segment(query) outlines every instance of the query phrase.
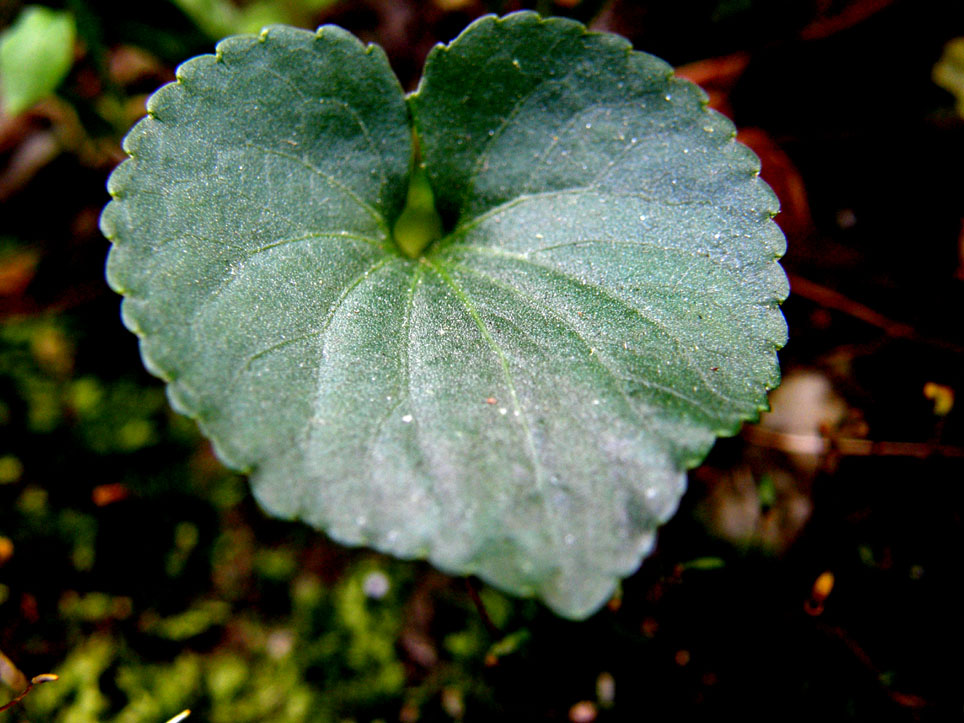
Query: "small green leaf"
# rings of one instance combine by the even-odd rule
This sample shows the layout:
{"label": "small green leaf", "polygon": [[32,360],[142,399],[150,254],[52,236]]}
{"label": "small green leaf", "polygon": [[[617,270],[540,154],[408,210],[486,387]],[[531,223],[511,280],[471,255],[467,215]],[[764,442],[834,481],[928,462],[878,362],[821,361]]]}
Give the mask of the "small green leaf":
{"label": "small green leaf", "polygon": [[958,115],[964,117],[964,37],[960,37],[951,40],[946,44],[942,56],[933,69],[932,76],[935,83],[954,95],[956,102],[956,108]]}
{"label": "small green leaf", "polygon": [[75,26],[73,18],[69,12],[57,11],[41,6],[26,6],[14,24],[0,35],[0,96],[4,110],[11,116],[16,115],[52,93],[68,74],[73,61]]}
{"label": "small green leaf", "polygon": [[[306,520],[346,544],[367,544],[404,558],[426,557],[443,570],[480,576],[508,592],[539,596],[564,616],[583,617],[598,609],[651,548],[656,529],[677,507],[687,468],[699,463],[718,434],[731,434],[766,405],[766,391],[779,381],[776,353],[787,333],[777,305],[787,294],[774,194],[759,180],[757,161],[694,85],[673,78],[668,66],[611,35],[591,33],[576,22],[520,13],[478,20],[451,44],[431,51],[419,90],[406,100],[382,52],[331,26],[312,33],[281,27],[222,41],[216,55],[193,59],[178,70],[178,82],[158,91],[124,145],[131,157],[114,172],[101,228],[113,242],[107,277],[124,299],[123,320],[140,337],[147,367],[168,381],[171,403],[197,420],[227,464],[250,473],[257,498],[273,514]],[[412,125],[443,226],[442,234],[413,160]]]}
{"label": "small green leaf", "polygon": [[256,32],[265,25],[280,23],[302,24],[321,11],[334,4],[338,0],[299,0],[295,2],[277,2],[273,0],[254,0],[239,4],[230,0],[173,0],[183,13],[189,17],[201,30],[213,38],[235,33]]}

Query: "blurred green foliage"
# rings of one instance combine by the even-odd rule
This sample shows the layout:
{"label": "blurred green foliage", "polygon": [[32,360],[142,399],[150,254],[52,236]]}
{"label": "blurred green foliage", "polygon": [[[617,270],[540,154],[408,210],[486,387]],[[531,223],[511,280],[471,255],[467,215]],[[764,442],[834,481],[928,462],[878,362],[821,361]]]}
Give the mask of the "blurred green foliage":
{"label": "blurred green foliage", "polygon": [[941,58],[933,69],[933,81],[948,91],[953,94],[956,100],[956,108],[958,115],[964,117],[964,37],[952,39],[945,47]]}
{"label": "blurred green foliage", "polygon": [[[31,317],[6,323],[0,332],[0,539],[12,540],[13,554],[0,568],[0,619],[22,619],[18,633],[40,660],[51,660],[59,681],[34,689],[12,716],[58,723],[161,722],[189,707],[196,719],[217,722],[391,720],[402,706],[437,705],[443,690],[452,701],[478,690],[477,675],[487,657],[513,654],[529,635],[524,629],[496,640],[462,600],[434,660],[441,656],[439,674],[414,687],[400,642],[416,580],[416,566],[367,553],[343,560],[307,528],[277,523],[282,534],[256,539],[254,526],[264,524],[241,479],[223,470],[204,447],[192,423],[169,411],[162,390],[139,377],[101,378],[83,369],[89,340],[68,315]],[[515,604],[486,588],[481,593],[494,625],[509,625]],[[48,477],[52,469],[63,469],[64,457],[85,474],[72,479]],[[337,555],[332,567],[310,562],[319,551]],[[35,673],[30,657],[15,662]],[[86,476],[98,468],[104,476]]]}
{"label": "blurred green foliage", "polygon": [[75,31],[74,19],[69,12],[56,11],[43,6],[26,6],[15,22],[0,35],[0,98],[4,110],[8,115],[15,116],[45,97],[53,93],[67,75],[73,62]]}
{"label": "blurred green foliage", "polygon": [[311,24],[311,18],[320,11],[333,4],[337,0],[258,0],[240,6],[227,0],[174,0],[178,7],[186,14],[207,34],[216,41],[229,35],[244,33],[257,33],[265,26],[279,23],[305,27]]}
{"label": "blurred green foliage", "polygon": [[[236,642],[207,655],[190,649],[190,641],[228,622],[232,606],[221,600],[200,600],[184,612],[162,618],[143,614],[138,624],[141,634],[182,645],[169,662],[149,662],[119,633],[96,633],[80,640],[56,672],[62,677],[58,683],[41,688],[24,702],[28,713],[39,720],[82,722],[163,721],[189,706],[202,721],[336,721],[344,711],[400,697],[406,677],[394,645],[400,623],[400,599],[394,592],[377,602],[363,594],[364,579],[380,564],[368,560],[360,562],[345,578],[329,588],[311,575],[291,579],[293,607],[288,614],[272,621],[249,619],[237,623]],[[102,629],[116,614],[131,615],[130,600],[97,594],[66,599],[61,611],[65,619],[99,624]],[[326,685],[312,685],[311,677],[320,677]]]}

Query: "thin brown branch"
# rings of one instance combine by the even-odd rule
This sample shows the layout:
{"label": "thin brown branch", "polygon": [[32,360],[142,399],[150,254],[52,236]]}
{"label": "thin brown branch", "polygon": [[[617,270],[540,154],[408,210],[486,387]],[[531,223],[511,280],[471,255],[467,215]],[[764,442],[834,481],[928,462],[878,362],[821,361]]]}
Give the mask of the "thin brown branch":
{"label": "thin brown branch", "polygon": [[910,339],[958,353],[964,353],[964,347],[951,341],[921,335],[910,325],[895,321],[859,302],[853,300],[837,291],[794,274],[788,274],[792,295],[804,298],[828,309],[836,310],[882,330],[890,337],[900,339]]}
{"label": "thin brown branch", "polygon": [[480,616],[484,625],[489,633],[494,637],[502,637],[503,633],[494,623],[491,618],[478,591],[478,584],[472,577],[466,577],[465,582],[468,593]]}
{"label": "thin brown branch", "polygon": [[829,636],[836,639],[845,646],[852,655],[878,682],[884,689],[889,698],[895,703],[903,708],[920,709],[928,707],[928,701],[921,696],[905,693],[892,689],[888,686],[883,684],[880,669],[873,661],[867,652],[841,627],[818,623],[817,628]]}
{"label": "thin brown branch", "polygon": [[893,4],[894,0],[857,0],[848,5],[840,12],[834,15],[819,17],[804,28],[800,33],[800,37],[805,40],[816,40],[830,36],[859,24],[890,5]]}
{"label": "thin brown branch", "polygon": [[794,274],[788,274],[790,281],[792,294],[805,298],[827,308],[839,311],[866,323],[881,329],[891,336],[905,338],[914,336],[915,332],[911,326],[890,319],[867,306],[853,300],[839,292]]}
{"label": "thin brown branch", "polygon": [[936,457],[964,458],[964,448],[955,446],[929,443],[890,441],[877,441],[864,439],[787,433],[767,429],[760,426],[747,426],[743,432],[743,437],[752,444],[793,454],[825,455],[832,452],[846,456],[893,456],[923,458]]}

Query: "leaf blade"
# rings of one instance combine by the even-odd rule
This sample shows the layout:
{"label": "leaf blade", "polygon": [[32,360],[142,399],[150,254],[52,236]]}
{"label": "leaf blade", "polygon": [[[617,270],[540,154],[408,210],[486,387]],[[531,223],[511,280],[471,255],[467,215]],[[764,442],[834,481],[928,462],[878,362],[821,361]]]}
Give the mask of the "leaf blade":
{"label": "leaf blade", "polygon": [[[598,607],[650,548],[656,527],[672,515],[684,487],[684,470],[701,462],[718,434],[731,434],[766,406],[765,392],[780,381],[775,352],[785,341],[786,327],[777,306],[788,290],[778,263],[785,241],[773,222],[776,198],[760,180],[755,156],[734,141],[730,123],[706,108],[701,90],[674,77],[663,62],[633,51],[622,39],[588,32],[576,23],[523,13],[477,21],[449,46],[433,50],[411,107],[423,142],[426,170],[442,205],[458,221],[452,234],[427,252],[432,263],[442,266],[480,316],[515,367],[517,409],[531,419],[528,447],[543,475],[565,489],[543,516],[530,515],[555,533],[525,547],[534,564],[527,574],[534,589],[560,613],[581,618]],[[481,574],[497,584],[514,573],[494,557]],[[497,481],[523,497],[526,475],[504,475]],[[472,75],[473,87],[456,81]]]}
{"label": "leaf blade", "polygon": [[[311,415],[307,400],[314,390],[314,373],[305,359],[315,359],[327,309],[337,303],[343,288],[393,251],[388,233],[389,219],[400,211],[411,158],[410,135],[403,95],[382,51],[365,47],[343,30],[327,26],[316,33],[274,26],[258,36],[237,36],[220,43],[216,56],[202,56],[178,68],[178,82],[161,89],[149,102],[149,115],[124,140],[131,157],[112,175],[110,189],[115,198],[101,217],[103,230],[115,242],[108,261],[108,281],[126,297],[123,307],[125,323],[142,337],[142,354],[150,369],[170,382],[169,395],[177,408],[198,419],[224,459],[236,468],[249,469],[286,446]],[[291,398],[290,414],[265,413],[276,398]]]}
{"label": "leaf blade", "polygon": [[[561,614],[580,619],[596,610],[652,547],[656,528],[673,513],[685,486],[685,469],[699,463],[717,434],[730,434],[765,405],[765,391],[778,380],[775,352],[786,332],[777,304],[787,289],[777,261],[784,240],[772,222],[773,196],[756,177],[756,159],[732,140],[732,125],[703,107],[701,92],[670,77],[668,66],[610,36],[587,33],[579,24],[522,13],[501,20],[483,19],[429,59],[423,85],[406,103],[382,53],[363,48],[345,32],[326,27],[320,36],[284,28],[230,39],[211,57],[181,66],[178,84],[159,91],[150,102],[151,117],[133,130],[125,145],[132,158],[115,171],[102,228],[114,244],[107,269],[112,286],[125,295],[124,322],[141,336],[144,362],[167,381],[174,406],[197,418],[227,464],[250,472],[256,497],[273,514],[305,520],[346,544],[367,544],[400,557],[426,557],[446,572],[477,575],[516,594],[539,596]],[[404,199],[411,158],[411,120],[419,131],[427,174],[455,229],[416,260],[400,254],[388,234]]]}

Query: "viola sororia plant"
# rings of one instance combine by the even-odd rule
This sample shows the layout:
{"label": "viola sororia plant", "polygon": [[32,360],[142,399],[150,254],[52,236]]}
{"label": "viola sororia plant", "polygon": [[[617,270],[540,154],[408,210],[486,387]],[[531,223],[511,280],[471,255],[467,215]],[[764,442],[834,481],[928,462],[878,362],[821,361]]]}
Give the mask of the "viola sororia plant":
{"label": "viola sororia plant", "polygon": [[734,434],[742,421],[756,416],[779,377],[776,353],[787,333],[778,305],[787,293],[775,196],[758,177],[758,161],[694,85],[674,78],[668,65],[612,35],[588,32],[581,24],[527,13],[479,19],[451,43],[431,51],[418,90],[405,96],[382,51],[331,25],[312,32],[278,26],[221,41],[215,54],[191,59],[148,101],[148,115],[125,138],[128,159],[112,174],[102,228],[113,244],[107,268],[110,285],[124,295],[123,322],[138,335],[147,368],[167,381],[172,405],[197,420],[225,463],[249,474],[259,502],[274,515],[305,520],[347,545],[367,545],[403,558],[424,558],[453,575],[472,573],[513,594],[538,596],[560,614],[578,619],[594,612],[651,549],[657,527],[673,513],[685,486],[685,470],[701,462],[716,436]]}

